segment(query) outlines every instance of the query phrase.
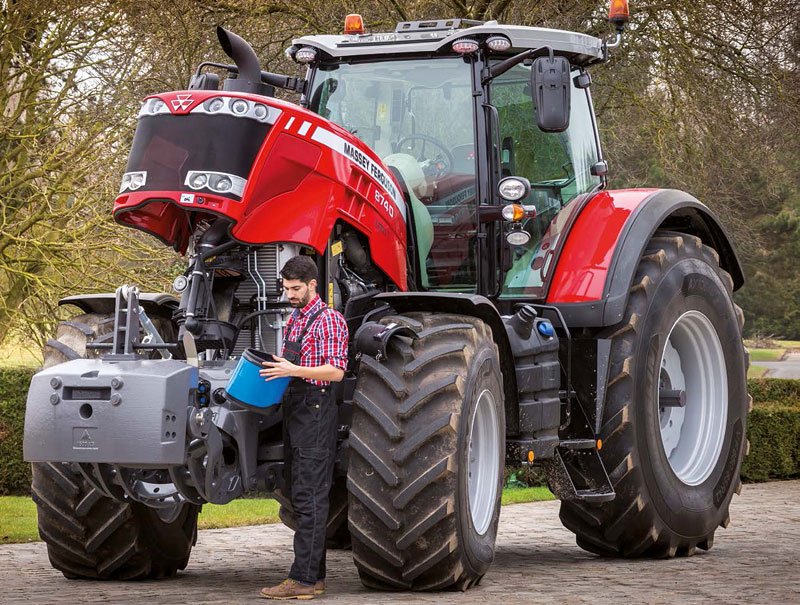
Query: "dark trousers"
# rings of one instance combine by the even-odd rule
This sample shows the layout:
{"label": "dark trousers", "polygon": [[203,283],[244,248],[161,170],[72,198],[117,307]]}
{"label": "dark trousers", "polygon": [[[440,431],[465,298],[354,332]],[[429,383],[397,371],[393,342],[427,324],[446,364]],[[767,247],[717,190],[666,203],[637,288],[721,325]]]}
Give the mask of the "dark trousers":
{"label": "dark trousers", "polygon": [[298,379],[293,379],[283,400],[284,426],[284,448],[288,477],[291,487],[290,494],[296,525],[294,540],[294,550],[295,558],[288,578],[311,585],[326,576],[325,560],[326,556],[325,542],[329,507],[329,494],[332,482],[337,432],[337,408],[331,387],[317,387]]}

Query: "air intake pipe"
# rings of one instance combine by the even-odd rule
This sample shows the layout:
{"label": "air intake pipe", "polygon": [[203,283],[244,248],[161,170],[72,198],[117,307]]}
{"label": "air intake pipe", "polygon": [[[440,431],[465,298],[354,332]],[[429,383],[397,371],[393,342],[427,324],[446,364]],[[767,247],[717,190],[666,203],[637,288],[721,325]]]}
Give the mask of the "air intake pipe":
{"label": "air intake pipe", "polygon": [[218,25],[217,30],[217,36],[224,51],[235,63],[239,72],[237,78],[227,78],[222,86],[224,90],[256,94],[264,96],[274,96],[275,87],[263,83],[261,70],[259,61],[253,49],[244,39]]}

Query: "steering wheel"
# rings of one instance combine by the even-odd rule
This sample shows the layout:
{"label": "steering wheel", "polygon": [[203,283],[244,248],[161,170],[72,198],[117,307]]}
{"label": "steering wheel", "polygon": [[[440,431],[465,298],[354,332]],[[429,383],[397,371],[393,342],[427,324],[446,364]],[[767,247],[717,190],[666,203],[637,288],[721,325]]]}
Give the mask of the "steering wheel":
{"label": "steering wheel", "polygon": [[[397,144],[397,152],[406,152],[402,147],[410,141],[418,140],[422,141],[422,146],[419,155],[416,156],[417,161],[421,163],[428,161],[430,163],[422,169],[426,176],[433,176],[440,177],[451,172],[455,162],[452,154],[445,144],[438,139],[429,135],[419,133],[409,135],[401,139]],[[427,158],[425,152],[425,146],[427,142],[442,152],[439,156],[431,159]]]}

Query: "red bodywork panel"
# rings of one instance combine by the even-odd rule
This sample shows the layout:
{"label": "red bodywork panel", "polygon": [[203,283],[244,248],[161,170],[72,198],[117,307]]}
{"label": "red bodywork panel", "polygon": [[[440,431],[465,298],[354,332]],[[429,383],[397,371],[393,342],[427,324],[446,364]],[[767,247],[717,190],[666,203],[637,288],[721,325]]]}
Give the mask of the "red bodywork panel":
{"label": "red bodywork panel", "polygon": [[602,299],[612,258],[626,223],[633,213],[657,189],[633,189],[629,190],[603,191],[594,196],[581,211],[569,232],[558,260],[547,295],[547,304],[597,301]]}
{"label": "red bodywork panel", "polygon": [[[199,115],[205,120],[204,102],[215,97],[242,99],[268,106],[272,123],[248,175],[238,175],[247,181],[241,196],[200,192],[184,185],[173,191],[126,191],[115,199],[114,217],[119,222],[151,234],[184,253],[191,233],[193,217],[221,215],[232,220],[231,236],[242,243],[257,244],[289,242],[310,246],[320,253],[325,251],[335,222],[342,221],[354,226],[368,238],[372,261],[403,291],[407,288],[405,203],[398,182],[373,151],[349,132],[317,115],[296,105],[276,99],[227,91],[196,90],[164,93],[148,97],[162,99],[172,116]],[[180,166],[181,175],[199,167]],[[200,166],[208,171],[215,168]]]}

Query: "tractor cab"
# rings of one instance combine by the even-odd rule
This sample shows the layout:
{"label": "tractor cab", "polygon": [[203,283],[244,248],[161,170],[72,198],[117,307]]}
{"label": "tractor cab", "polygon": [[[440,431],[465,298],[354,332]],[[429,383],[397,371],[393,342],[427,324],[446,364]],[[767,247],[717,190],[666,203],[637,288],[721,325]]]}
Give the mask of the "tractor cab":
{"label": "tractor cab", "polygon": [[[420,289],[478,293],[506,298],[537,298],[543,295],[559,230],[548,230],[554,217],[577,196],[602,188],[604,171],[585,67],[604,59],[601,40],[573,32],[452,20],[399,23],[392,33],[365,33],[359,21],[347,23],[351,30],[340,36],[309,36],[297,39],[286,53],[309,66],[305,105],[364,141],[403,182],[405,195],[412,209]],[[537,106],[560,115],[561,124],[542,124],[545,114]],[[549,82],[535,76],[537,71],[552,75]]]}

